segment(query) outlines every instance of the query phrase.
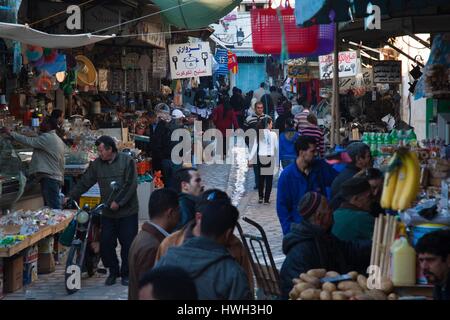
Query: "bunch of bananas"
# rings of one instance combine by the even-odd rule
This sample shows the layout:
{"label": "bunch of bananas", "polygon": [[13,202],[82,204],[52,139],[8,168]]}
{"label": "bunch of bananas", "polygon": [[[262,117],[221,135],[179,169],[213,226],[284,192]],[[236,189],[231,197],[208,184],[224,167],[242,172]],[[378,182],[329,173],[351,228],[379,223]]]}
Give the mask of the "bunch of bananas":
{"label": "bunch of bananas", "polygon": [[415,152],[412,152],[407,149],[401,148],[394,155],[390,161],[388,171],[385,175],[382,195],[381,200],[381,206],[386,209],[390,209],[398,211],[404,210],[410,207],[412,203],[415,199],[419,190],[420,174],[420,166],[419,161]]}

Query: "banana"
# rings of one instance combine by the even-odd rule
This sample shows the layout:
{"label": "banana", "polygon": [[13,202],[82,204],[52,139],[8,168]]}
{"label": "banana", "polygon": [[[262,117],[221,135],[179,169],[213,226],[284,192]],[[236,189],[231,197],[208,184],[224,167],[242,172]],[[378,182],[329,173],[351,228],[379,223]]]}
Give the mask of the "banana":
{"label": "banana", "polygon": [[400,197],[398,200],[398,210],[404,210],[410,207],[413,200],[416,198],[419,187],[420,179],[420,167],[419,162],[415,153],[413,152],[408,152],[403,157],[404,161],[402,167],[406,168],[405,169],[405,176],[404,187]]}
{"label": "banana", "polygon": [[397,211],[402,209],[401,208],[400,203],[403,203],[403,199],[405,194],[406,181],[407,173],[406,166],[406,162],[407,160],[405,155],[400,155],[401,163],[401,165],[398,171],[397,183],[395,189],[395,190],[392,201],[391,206],[392,209]]}
{"label": "banana", "polygon": [[391,208],[393,198],[396,188],[397,180],[399,169],[393,166],[396,161],[398,160],[398,156],[395,154],[392,158],[389,163],[390,171],[387,172],[384,179],[383,188],[381,199],[380,203],[382,208],[389,209]]}

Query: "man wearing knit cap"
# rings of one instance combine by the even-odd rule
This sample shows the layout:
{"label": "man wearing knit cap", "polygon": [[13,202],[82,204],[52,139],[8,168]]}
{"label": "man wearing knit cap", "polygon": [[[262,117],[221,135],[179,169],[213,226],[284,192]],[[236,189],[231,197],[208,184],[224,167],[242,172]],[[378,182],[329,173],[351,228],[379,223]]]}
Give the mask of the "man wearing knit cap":
{"label": "man wearing knit cap", "polygon": [[367,179],[360,177],[355,177],[343,183],[340,192],[344,200],[339,209],[334,212],[334,224],[332,229],[332,233],[341,240],[368,240],[372,239],[374,224],[374,218],[370,213],[372,203],[371,194],[371,188]]}
{"label": "man wearing knit cap", "polygon": [[293,286],[292,279],[295,278],[311,269],[323,268],[336,271],[340,273],[346,273],[353,270],[364,273],[369,264],[371,245],[371,241],[341,241],[329,232],[333,222],[332,214],[325,197],[319,193],[315,192],[307,192],[301,200],[297,211],[303,218],[299,224],[293,223],[290,232],[283,238],[283,252],[286,256],[280,272],[281,289],[283,298],[287,299]]}

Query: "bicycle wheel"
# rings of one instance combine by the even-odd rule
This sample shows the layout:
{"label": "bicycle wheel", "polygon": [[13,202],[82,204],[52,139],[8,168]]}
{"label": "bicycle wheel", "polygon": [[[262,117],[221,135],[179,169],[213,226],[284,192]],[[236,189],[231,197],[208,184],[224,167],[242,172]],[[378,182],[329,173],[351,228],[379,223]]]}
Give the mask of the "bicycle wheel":
{"label": "bicycle wheel", "polygon": [[73,294],[81,288],[81,271],[80,260],[81,256],[80,251],[80,247],[78,246],[72,245],[69,251],[66,264],[65,273],[65,287],[68,294]]}

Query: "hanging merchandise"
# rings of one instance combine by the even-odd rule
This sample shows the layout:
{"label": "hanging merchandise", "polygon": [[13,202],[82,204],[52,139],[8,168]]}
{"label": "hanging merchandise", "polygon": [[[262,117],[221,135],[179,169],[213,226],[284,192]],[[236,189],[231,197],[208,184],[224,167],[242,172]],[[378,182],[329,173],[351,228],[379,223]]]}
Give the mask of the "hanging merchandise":
{"label": "hanging merchandise", "polygon": [[214,73],[217,75],[228,75],[229,71],[228,66],[228,50],[226,49],[219,48],[216,50],[215,59],[218,64],[218,68],[216,72]]}
{"label": "hanging merchandise", "polygon": [[174,92],[174,101],[175,106],[182,106],[183,102],[182,101],[182,84],[181,80],[176,80],[176,84]]}
{"label": "hanging merchandise", "polygon": [[[269,8],[259,9],[255,8],[251,10],[252,34],[253,48],[255,52],[262,54],[280,54],[282,50],[282,33],[279,18],[276,9],[271,8],[271,1],[269,1]],[[295,22],[294,9],[288,6],[279,10],[283,23],[288,53],[291,54],[299,53],[304,54],[309,54],[317,50],[319,43],[319,26],[314,26],[306,28],[298,28]]]}
{"label": "hanging merchandise", "polygon": [[148,91],[148,71],[151,65],[151,61],[150,57],[146,54],[144,54],[140,56],[138,63],[138,65],[140,69],[142,77],[142,88],[144,92]]}
{"label": "hanging merchandise", "polygon": [[426,65],[423,71],[423,74],[416,87],[415,100],[424,97],[438,99],[450,99],[450,33],[442,33],[440,34],[436,34],[433,40],[430,55]]}
{"label": "hanging merchandise", "polygon": [[36,93],[46,93],[52,90],[56,90],[58,88],[59,84],[56,80],[56,78],[52,76],[48,73],[44,71],[39,76],[35,78],[32,84],[32,91]]}
{"label": "hanging merchandise", "polygon": [[40,60],[43,55],[43,50],[45,50],[41,47],[29,45],[27,45],[25,51],[26,58],[27,58],[29,62],[36,62],[36,61]]}
{"label": "hanging merchandise", "polygon": [[[67,69],[66,60],[66,56],[62,54],[57,54],[55,58],[52,62],[46,62],[38,67],[36,67],[38,71],[45,71],[51,75],[54,75],[59,72],[65,72]],[[44,57],[44,61],[46,61],[45,59]]]}
{"label": "hanging merchandise", "polygon": [[228,70],[230,70],[233,74],[237,74],[238,72],[238,63],[236,54],[235,54],[230,51],[229,50],[227,54],[228,56]]}
{"label": "hanging merchandise", "polygon": [[75,57],[77,61],[77,76],[78,84],[84,86],[89,86],[94,85],[97,79],[97,72],[92,62],[86,57],[82,55],[79,55]]}
{"label": "hanging merchandise", "polygon": [[68,71],[64,81],[60,84],[60,88],[63,90],[65,95],[71,95],[76,85],[76,83],[77,75],[75,70],[70,70],[72,71]]}

